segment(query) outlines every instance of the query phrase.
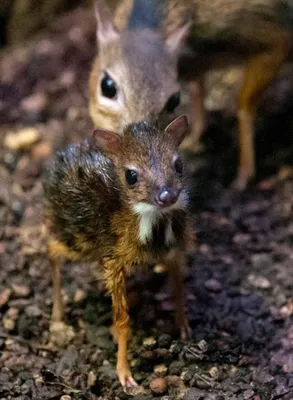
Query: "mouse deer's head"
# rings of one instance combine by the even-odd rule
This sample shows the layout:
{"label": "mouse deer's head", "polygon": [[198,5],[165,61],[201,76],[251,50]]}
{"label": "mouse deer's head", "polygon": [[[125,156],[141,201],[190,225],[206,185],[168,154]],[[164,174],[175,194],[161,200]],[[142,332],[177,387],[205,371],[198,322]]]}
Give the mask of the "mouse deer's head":
{"label": "mouse deer's head", "polygon": [[160,116],[167,116],[167,121],[172,119],[180,102],[180,87],[177,77],[177,67],[178,51],[188,31],[189,23],[174,31],[167,38],[163,39],[163,35],[155,29],[142,28],[117,30],[114,26],[110,12],[101,4],[101,0],[96,0],[97,37],[98,47],[98,55],[93,67],[90,79],[90,114],[96,126],[122,133],[125,126],[142,120],[155,120]]}

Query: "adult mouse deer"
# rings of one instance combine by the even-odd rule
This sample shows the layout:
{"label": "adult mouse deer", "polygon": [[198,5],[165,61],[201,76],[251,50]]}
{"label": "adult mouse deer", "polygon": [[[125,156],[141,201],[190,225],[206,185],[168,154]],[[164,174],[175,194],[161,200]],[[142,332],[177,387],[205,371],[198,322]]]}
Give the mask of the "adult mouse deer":
{"label": "adult mouse deer", "polygon": [[[290,0],[190,0],[126,0],[121,7],[129,7],[133,2],[133,7],[127,28],[119,31],[114,27],[108,11],[102,5],[101,0],[96,0],[97,36],[99,53],[92,70],[90,81],[90,113],[96,125],[121,132],[125,124],[143,119],[155,119],[164,114],[172,118],[180,101],[180,87],[178,77],[191,80],[191,115],[194,120],[191,136],[184,144],[192,147],[199,139],[205,126],[204,91],[204,72],[215,67],[244,63],[245,73],[238,103],[239,141],[239,165],[236,186],[243,189],[255,173],[254,158],[254,121],[260,96],[276,76],[283,63],[291,57],[293,32],[293,6]],[[184,46],[187,52],[182,52]]]}

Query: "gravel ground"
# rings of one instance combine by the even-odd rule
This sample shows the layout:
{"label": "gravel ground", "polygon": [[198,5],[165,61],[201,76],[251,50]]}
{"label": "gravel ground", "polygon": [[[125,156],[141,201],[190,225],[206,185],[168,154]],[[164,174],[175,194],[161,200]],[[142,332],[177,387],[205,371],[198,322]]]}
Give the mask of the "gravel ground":
{"label": "gravel ground", "polygon": [[[293,224],[292,220],[293,188],[291,169],[283,166],[291,163],[293,152],[292,123],[292,103],[276,90],[290,93],[291,87],[286,81],[269,93],[262,105],[262,112],[257,125],[257,148],[258,180],[240,196],[228,188],[236,169],[235,120],[216,113],[210,114],[210,127],[204,136],[205,152],[196,156],[187,155],[197,238],[197,250],[190,260],[186,276],[186,296],[188,313],[193,333],[193,341],[180,342],[173,331],[173,308],[164,273],[159,270],[142,271],[128,281],[133,327],[130,355],[134,378],[142,385],[132,399],[245,400],[293,399]],[[53,349],[48,347],[48,330],[52,299],[50,276],[40,225],[42,198],[41,176],[45,162],[56,149],[90,134],[92,127],[87,110],[87,75],[95,52],[94,31],[86,18],[70,16],[46,33],[21,48],[9,49],[0,55],[0,141],[0,245],[1,263],[0,286],[0,399],[60,399],[64,400],[77,399],[123,400],[129,398],[119,386],[115,374],[115,347],[107,330],[111,323],[111,305],[102,283],[98,281],[93,266],[68,264],[62,270],[63,290],[68,322],[74,327],[76,334],[68,349]],[[275,94],[280,103],[268,101]]]}

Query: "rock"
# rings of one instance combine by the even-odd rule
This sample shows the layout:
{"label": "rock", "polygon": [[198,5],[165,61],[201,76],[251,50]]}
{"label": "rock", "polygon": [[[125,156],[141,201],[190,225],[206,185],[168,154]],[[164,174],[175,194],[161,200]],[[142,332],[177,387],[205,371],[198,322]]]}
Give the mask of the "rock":
{"label": "rock", "polygon": [[271,266],[272,260],[271,255],[267,253],[258,253],[251,256],[251,262],[253,266],[257,269],[261,270],[262,269],[266,269],[270,264]]}
{"label": "rock", "polygon": [[45,93],[35,93],[23,99],[20,103],[20,108],[26,113],[29,120],[36,121],[41,120],[44,115],[45,110],[48,106],[48,98]]}
{"label": "rock", "polygon": [[244,400],[248,400],[252,398],[253,397],[255,393],[252,389],[250,389],[246,390],[243,394]]}
{"label": "rock", "polygon": [[11,295],[12,291],[10,288],[5,288],[0,294],[0,307],[1,307],[7,304],[8,301]]}
{"label": "rock", "polygon": [[15,326],[15,321],[11,319],[7,318],[4,318],[3,320],[3,324],[4,328],[8,331],[10,331],[14,330]]}
{"label": "rock", "polygon": [[219,376],[219,372],[218,368],[214,366],[215,367],[212,367],[209,371],[210,376],[215,379],[217,379]]}
{"label": "rock", "polygon": [[101,382],[102,380],[104,384],[107,385],[111,384],[117,380],[117,377],[115,369],[110,365],[104,365],[100,367],[97,372],[98,372],[98,378]]}
{"label": "rock", "polygon": [[67,395],[62,395],[60,398],[60,400],[70,400],[73,398],[71,396]]}
{"label": "rock", "polygon": [[149,349],[154,349],[154,347],[155,347],[157,343],[156,339],[152,337],[148,337],[143,340],[143,346]]}
{"label": "rock", "polygon": [[202,390],[195,388],[191,388],[187,391],[186,395],[185,400],[203,400],[205,396],[204,390],[203,392]]}
{"label": "rock", "polygon": [[64,370],[71,370],[73,371],[76,365],[78,358],[78,352],[75,346],[71,345],[67,349],[64,354],[59,361],[56,369],[56,373],[57,375],[61,375],[62,374]]}
{"label": "rock", "polygon": [[31,291],[29,287],[25,285],[12,284],[11,286],[13,291],[14,296],[17,297],[25,297],[29,296],[29,295]]}
{"label": "rock", "polygon": [[131,396],[141,396],[145,394],[146,392],[147,391],[143,388],[144,387],[140,385],[138,386],[127,388],[127,394]]}
{"label": "rock", "polygon": [[86,297],[86,293],[81,289],[77,289],[74,295],[73,301],[76,303],[81,301],[85,299]]}
{"label": "rock", "polygon": [[167,348],[171,345],[172,339],[173,338],[169,335],[167,334],[163,334],[159,336],[158,341],[158,346],[162,348]]}
{"label": "rock", "polygon": [[14,151],[27,150],[31,148],[34,144],[40,140],[40,134],[39,130],[33,127],[28,127],[22,129],[16,133],[15,132],[11,132],[7,133],[4,139],[4,146],[9,149]]}
{"label": "rock", "polygon": [[208,347],[207,342],[205,340],[201,340],[201,341],[197,343],[198,348],[202,351],[205,352],[207,351]]}
{"label": "rock", "polygon": [[259,276],[252,274],[251,273],[248,277],[248,282],[253,286],[257,288],[263,289],[267,289],[271,287],[271,285],[270,281],[266,278],[262,276]]}
{"label": "rock", "polygon": [[168,370],[167,366],[163,364],[162,364],[155,366],[154,371],[154,373],[159,377],[163,377],[167,374]]}
{"label": "rock", "polygon": [[214,279],[210,279],[206,281],[205,282],[205,286],[209,291],[216,292],[220,292],[222,289],[222,285],[218,280]]}
{"label": "rock", "polygon": [[179,375],[184,367],[185,365],[186,364],[182,361],[173,361],[169,366],[169,371],[170,375]]}
{"label": "rock", "polygon": [[96,374],[92,371],[89,371],[87,379],[87,383],[88,387],[90,387],[94,385],[97,379],[97,378]]}
{"label": "rock", "polygon": [[52,156],[53,151],[52,146],[49,142],[40,142],[42,143],[37,143],[33,148],[31,153],[33,158],[36,160],[44,160]]}
{"label": "rock", "polygon": [[25,314],[30,317],[40,317],[42,315],[42,311],[40,309],[37,305],[30,305],[25,308]]}
{"label": "rock", "polygon": [[153,393],[161,395],[167,392],[168,386],[167,380],[165,378],[159,377],[161,378],[154,378],[150,383],[150,388]]}

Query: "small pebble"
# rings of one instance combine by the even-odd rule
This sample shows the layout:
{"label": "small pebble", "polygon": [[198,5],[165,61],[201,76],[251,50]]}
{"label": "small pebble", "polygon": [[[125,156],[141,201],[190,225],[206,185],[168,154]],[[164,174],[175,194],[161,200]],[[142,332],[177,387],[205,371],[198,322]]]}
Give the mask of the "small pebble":
{"label": "small pebble", "polygon": [[25,314],[30,317],[38,317],[42,315],[42,311],[40,309],[37,305],[30,305],[25,308]]}
{"label": "small pebble", "polygon": [[214,366],[215,367],[212,367],[209,371],[209,373],[211,377],[216,379],[216,377],[217,379],[219,375],[219,371],[218,368]]}
{"label": "small pebble", "polygon": [[28,286],[24,285],[22,285],[12,284],[11,287],[12,287],[14,296],[19,297],[27,297],[30,293],[30,288]]}
{"label": "small pebble", "polygon": [[60,400],[70,400],[73,398],[71,396],[67,395],[62,395],[60,398]]}
{"label": "small pebble", "polygon": [[198,345],[199,349],[203,351],[203,352],[207,351],[208,345],[207,347],[207,342],[204,340],[200,340],[202,341],[198,342],[197,347]]}
{"label": "small pebble", "polygon": [[161,378],[154,378],[150,383],[150,388],[153,393],[158,394],[163,394],[167,392],[168,386],[167,380],[165,378],[159,377]]}
{"label": "small pebble", "polygon": [[251,399],[254,395],[255,392],[251,389],[247,389],[249,390],[246,390],[243,394],[244,399],[247,400]]}
{"label": "small pebble", "polygon": [[11,319],[7,318],[4,318],[3,323],[4,328],[8,331],[10,331],[14,330],[15,326],[15,321]]}
{"label": "small pebble", "polygon": [[157,342],[154,337],[148,337],[143,340],[143,346],[148,348],[153,349],[155,346]]}
{"label": "small pebble", "polygon": [[272,260],[270,254],[266,253],[259,253],[252,255],[251,260],[252,265],[256,268],[262,270],[260,269],[265,269],[271,264]]}
{"label": "small pebble", "polygon": [[86,295],[86,293],[81,289],[77,289],[74,295],[73,301],[76,303],[81,301],[85,299]]}
{"label": "small pebble", "polygon": [[41,113],[45,110],[48,105],[48,97],[44,94],[46,93],[35,93],[25,98],[20,102],[20,106],[22,110],[28,114],[33,115],[37,115]]}
{"label": "small pebble", "polygon": [[89,371],[87,381],[87,386],[90,387],[94,385],[97,379],[97,375],[92,371]]}
{"label": "small pebble", "polygon": [[218,280],[214,279],[210,279],[205,282],[205,286],[209,291],[216,292],[220,292],[222,289],[222,285]]}
{"label": "small pebble", "polygon": [[168,370],[167,366],[163,364],[162,364],[155,366],[154,371],[154,373],[159,377],[163,377],[167,374]]}
{"label": "small pebble", "polygon": [[170,335],[166,334],[163,334],[159,336],[158,341],[158,346],[164,348],[168,348],[170,345],[172,341],[172,337]]}
{"label": "small pebble", "polygon": [[32,127],[27,127],[29,128],[24,128],[17,132],[11,132],[7,133],[4,139],[4,146],[9,149],[17,151],[18,150],[26,150],[31,148],[34,144],[40,140],[40,133],[37,129]]}
{"label": "small pebble", "polygon": [[251,285],[257,288],[263,289],[267,289],[271,287],[271,285],[270,281],[266,278],[262,276],[257,276],[253,274],[251,274],[248,276],[248,280]]}
{"label": "small pebble", "polygon": [[0,294],[0,307],[4,306],[8,301],[11,295],[12,291],[11,289],[7,288],[5,288]]}
{"label": "small pebble", "polygon": [[53,150],[51,144],[48,142],[43,142],[36,144],[33,148],[31,153],[33,158],[37,160],[44,160],[48,158],[52,155]]}

